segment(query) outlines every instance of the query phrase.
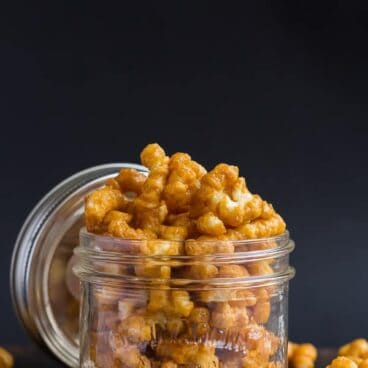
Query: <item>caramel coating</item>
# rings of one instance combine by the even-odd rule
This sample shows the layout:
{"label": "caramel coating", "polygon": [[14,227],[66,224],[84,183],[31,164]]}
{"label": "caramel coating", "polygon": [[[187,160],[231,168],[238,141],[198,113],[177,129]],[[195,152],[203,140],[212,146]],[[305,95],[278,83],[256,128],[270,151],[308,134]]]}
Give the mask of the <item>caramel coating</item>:
{"label": "caramel coating", "polygon": [[327,368],[368,368],[368,341],[362,338],[358,338],[344,345],[339,349],[338,354],[339,356],[333,360]]}
{"label": "caramel coating", "polygon": [[126,197],[119,191],[109,186],[107,186],[93,192],[86,197],[85,204],[85,218],[87,230],[93,232],[100,232],[100,226],[106,214],[110,211],[124,208],[128,201]]}
{"label": "caramel coating", "polygon": [[163,197],[167,204],[169,211],[173,213],[179,213],[188,211],[193,195],[200,187],[200,180],[206,171],[203,167],[196,162],[191,160],[191,157],[185,153],[176,153],[170,157],[169,167],[170,171],[167,183],[163,193]]}
{"label": "caramel coating", "polygon": [[318,355],[317,350],[315,346],[309,343],[298,344],[290,342],[288,344],[288,357],[289,363],[292,368],[313,368]]}
{"label": "caramel coating", "polygon": [[14,360],[12,355],[6,350],[4,348],[0,347],[0,368],[12,368],[14,364]]}
{"label": "caramel coating", "polygon": [[103,227],[106,232],[116,237],[120,237],[128,239],[143,239],[154,238],[156,235],[148,230],[136,229],[130,226],[129,223],[132,219],[132,215],[127,213],[114,210],[112,210],[104,217],[103,222]]}
{"label": "caramel coating", "polygon": [[358,366],[352,359],[342,356],[335,358],[331,363],[331,364],[326,367],[328,368],[358,368]]}
{"label": "caramel coating", "polygon": [[356,339],[349,343],[344,345],[339,349],[338,354],[340,356],[350,356],[362,358],[368,358],[368,342],[366,339],[360,338]]}
{"label": "caramel coating", "polygon": [[144,148],[141,154],[141,162],[150,169],[150,173],[142,187],[141,192],[133,201],[134,212],[136,217],[136,222],[138,226],[144,229],[148,229],[158,234],[160,224],[162,224],[168,212],[167,210],[166,203],[162,199],[162,194],[165,187],[169,169],[168,165],[169,159],[162,148],[157,144],[150,144]]}
{"label": "caramel coating", "polygon": [[132,192],[137,195],[141,194],[144,182],[146,181],[146,175],[143,174],[134,169],[121,169],[118,175],[114,178],[118,184],[120,189],[123,193],[128,192]]}
{"label": "caramel coating", "polygon": [[[146,146],[141,153],[141,162],[151,170],[148,176],[133,169],[122,169],[116,177],[108,180],[106,186],[93,192],[86,198],[85,217],[88,231],[99,233],[104,232],[116,237],[136,239],[150,239],[157,238],[181,241],[192,239],[199,240],[216,240],[225,241],[271,237],[283,233],[286,226],[280,215],[276,213],[272,206],[256,194],[252,194],[248,189],[244,178],[239,176],[239,169],[235,166],[220,163],[208,172],[186,153],[175,153],[170,158],[158,144],[154,143]],[[197,255],[233,252],[230,245],[225,249],[208,249],[203,243],[194,249],[188,244],[188,255]],[[126,214],[119,214],[111,211],[118,211]]]}
{"label": "caramel coating", "polygon": [[281,216],[275,213],[270,217],[266,219],[262,218],[257,219],[249,223],[242,225],[235,229],[240,233],[246,238],[248,239],[265,238],[275,236],[284,232],[286,228],[286,225]]}
{"label": "caramel coating", "polygon": [[123,320],[120,324],[118,330],[121,335],[129,339],[130,342],[133,343],[148,341],[151,339],[151,327],[145,323],[146,321],[143,316],[135,315],[131,315]]}

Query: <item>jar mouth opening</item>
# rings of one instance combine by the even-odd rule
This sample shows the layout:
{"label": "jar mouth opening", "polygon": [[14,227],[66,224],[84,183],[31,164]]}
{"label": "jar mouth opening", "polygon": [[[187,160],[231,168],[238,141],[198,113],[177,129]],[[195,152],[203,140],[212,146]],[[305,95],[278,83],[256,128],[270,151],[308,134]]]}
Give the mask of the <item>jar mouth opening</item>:
{"label": "jar mouth opening", "polygon": [[[91,233],[84,228],[80,229],[80,245],[75,251],[78,255],[90,258],[96,260],[129,262],[129,264],[150,260],[159,262],[164,261],[166,265],[170,261],[181,261],[189,264],[191,261],[196,263],[205,261],[206,262],[212,261],[225,262],[260,260],[264,260],[281,257],[293,251],[295,246],[293,241],[290,239],[288,231],[276,236],[266,238],[262,238],[238,240],[203,240],[191,239],[184,241],[156,239],[150,240],[124,239],[111,236]],[[191,244],[216,245],[217,249],[223,249],[222,245],[226,245],[231,244],[234,248],[234,252],[229,253],[225,252],[219,252],[208,254],[184,255],[146,255],[139,252],[139,247],[146,242],[176,244],[180,246],[187,244]],[[257,249],[264,247],[264,249]]]}
{"label": "jar mouth opening", "polygon": [[269,287],[286,283],[295,276],[295,269],[289,266],[284,271],[266,275],[252,276],[233,278],[186,279],[172,278],[169,279],[149,278],[117,275],[102,273],[97,273],[80,265],[76,265],[73,269],[77,276],[83,281],[111,288],[110,293],[115,289],[119,290],[123,287],[126,291],[130,289],[155,290],[178,290],[183,289],[189,291],[198,291],[229,290],[227,289],[238,290],[248,288],[255,289],[261,287]]}
{"label": "jar mouth opening", "polygon": [[[189,242],[196,242],[196,240],[191,240],[184,242],[165,240],[131,240],[90,233],[84,227],[80,232],[80,246],[74,249],[74,253],[79,260],[74,270],[80,279],[97,284],[115,286],[127,288],[160,289],[169,287],[170,289],[181,288],[196,290],[206,288],[235,288],[254,287],[278,284],[288,281],[294,276],[294,269],[288,266],[288,255],[294,248],[294,243],[286,232],[276,237],[258,239],[236,240],[223,240],[203,241],[208,245],[216,245],[214,249],[229,249],[225,247],[218,247],[219,244],[231,244],[233,252],[191,255],[166,255],[162,254],[150,255],[141,254],[141,251],[148,242],[155,242],[162,246],[176,244],[185,246]],[[155,274],[136,276],[132,270],[145,268],[157,270],[162,267],[177,270],[184,270],[192,266],[204,266],[213,265],[217,267],[224,265],[247,265],[263,261],[276,266],[274,272],[257,275],[223,277],[217,276],[202,278],[183,277],[174,272],[170,277],[159,277]],[[248,245],[265,245],[265,249],[249,250]],[[198,240],[198,248],[204,243]]]}

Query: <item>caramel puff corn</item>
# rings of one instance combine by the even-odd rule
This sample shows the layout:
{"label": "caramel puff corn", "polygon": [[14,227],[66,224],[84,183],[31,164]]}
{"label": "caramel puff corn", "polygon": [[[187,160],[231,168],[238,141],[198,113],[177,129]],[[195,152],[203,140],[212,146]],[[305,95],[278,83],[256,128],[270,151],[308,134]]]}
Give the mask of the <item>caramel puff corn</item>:
{"label": "caramel puff corn", "polygon": [[12,355],[6,350],[4,348],[0,347],[0,367],[3,368],[12,368],[14,364],[14,360]]}
{"label": "caramel puff corn", "polygon": [[368,359],[364,359],[352,356],[351,357],[339,356],[333,360],[327,367],[328,368],[367,368],[368,366]]}
{"label": "caramel puff corn", "polygon": [[356,339],[349,343],[344,345],[339,349],[338,354],[340,356],[347,356],[356,357],[364,359],[368,359],[368,342],[366,339],[361,338],[357,339]]}
{"label": "caramel puff corn", "polygon": [[289,365],[293,368],[313,368],[317,357],[317,350],[315,346],[309,343],[298,344],[290,342],[288,344],[288,357]]}
{"label": "caramel puff corn", "polygon": [[332,361],[328,367],[329,368],[368,368],[368,342],[365,338],[360,338],[354,340],[351,342],[344,345],[339,349],[338,354],[339,356]]}
{"label": "caramel puff corn", "polygon": [[[103,188],[97,190],[86,197],[85,216],[87,229],[92,232],[109,234],[117,237],[139,239],[149,239],[158,238],[175,241],[184,241],[189,239],[208,240],[236,240],[254,238],[271,237],[285,232],[285,223],[269,203],[263,200],[259,195],[253,194],[248,190],[244,178],[239,176],[238,167],[225,164],[220,164],[208,172],[186,153],[175,153],[170,158],[159,145],[155,143],[146,146],[141,153],[141,162],[151,170],[147,176],[133,169],[122,169],[116,177],[108,180]],[[201,253],[198,249],[194,251],[188,246],[189,255]],[[209,253],[217,252],[215,247]]]}

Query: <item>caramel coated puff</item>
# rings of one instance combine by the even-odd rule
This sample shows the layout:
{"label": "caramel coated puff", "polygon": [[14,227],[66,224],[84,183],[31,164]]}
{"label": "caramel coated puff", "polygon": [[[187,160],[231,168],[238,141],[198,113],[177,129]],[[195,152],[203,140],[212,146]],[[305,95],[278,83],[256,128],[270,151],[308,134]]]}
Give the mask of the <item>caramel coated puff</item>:
{"label": "caramel coated puff", "polygon": [[122,193],[128,192],[132,192],[138,195],[142,192],[142,188],[145,181],[147,177],[142,173],[134,169],[125,168],[121,169],[119,173],[114,179],[117,182]]}
{"label": "caramel coated puff", "polygon": [[190,334],[192,338],[204,336],[209,333],[210,329],[209,320],[210,322],[210,314],[208,309],[204,307],[196,307],[194,308],[193,308],[190,314],[188,319],[190,324]]}
{"label": "caramel coated puff", "polygon": [[12,368],[14,364],[14,360],[12,355],[6,350],[4,348],[0,347],[0,368]]}
{"label": "caramel coated puff", "polygon": [[134,198],[133,203],[134,213],[136,218],[137,226],[146,229],[159,233],[159,225],[162,224],[168,212],[165,202],[162,199],[162,194],[165,187],[169,169],[168,165],[169,159],[162,148],[157,144],[149,144],[142,150],[141,157],[142,164],[146,166],[150,169],[150,173],[143,185],[142,188],[141,194]]}
{"label": "caramel coated puff", "polygon": [[152,239],[156,237],[154,233],[149,230],[136,229],[128,224],[132,221],[132,215],[121,211],[114,210],[107,213],[103,220],[102,227],[104,231],[113,236],[128,239]]}
{"label": "caramel coated puff", "polygon": [[224,224],[221,219],[211,212],[207,212],[207,213],[198,218],[197,222],[196,223],[199,233],[207,235],[218,236],[222,235],[226,233],[226,229]]}
{"label": "caramel coated puff", "polygon": [[363,359],[355,356],[340,356],[335,359],[332,362],[328,367],[337,368],[349,368],[347,367],[367,368],[368,366],[368,357],[367,359]]}
{"label": "caramel coated puff", "polygon": [[168,266],[162,266],[156,265],[152,261],[146,260],[148,261],[144,261],[142,265],[137,265],[134,267],[135,273],[136,275],[141,277],[150,278],[169,279],[171,275],[171,268]]}
{"label": "caramel coated puff", "polygon": [[187,291],[175,290],[177,291],[159,290],[150,290],[149,302],[147,308],[150,312],[162,311],[170,315],[173,315],[187,317],[189,316],[194,306],[194,304],[190,299],[189,293]]}
{"label": "caramel coated puff", "polygon": [[120,191],[109,186],[105,186],[93,192],[86,197],[85,202],[85,219],[87,230],[91,232],[100,232],[100,226],[104,218],[109,211],[123,209],[129,201]]}
{"label": "caramel coated puff", "polygon": [[159,239],[155,240],[149,240],[143,243],[141,249],[142,255],[151,256],[173,256],[177,255],[182,254],[183,251],[181,242],[164,240]]}
{"label": "caramel coated puff", "polygon": [[188,236],[188,231],[187,227],[183,226],[175,226],[171,225],[169,226],[165,225],[160,225],[159,232],[159,234],[160,238],[168,240],[179,241],[184,241]]}
{"label": "caramel coated puff", "polygon": [[116,349],[114,353],[115,359],[119,360],[124,368],[151,368],[151,363],[149,359],[140,352],[137,346],[133,345],[128,345],[121,342]]}
{"label": "caramel coated puff", "polygon": [[358,366],[353,360],[343,356],[340,356],[336,358],[325,368],[358,368]]}
{"label": "caramel coated puff", "polygon": [[309,343],[297,344],[290,342],[288,344],[288,357],[289,363],[292,368],[313,368],[317,357],[317,350],[314,345]]}
{"label": "caramel coated puff", "polygon": [[200,188],[200,180],[206,172],[204,168],[196,162],[191,160],[191,158],[188,154],[179,152],[171,156],[169,164],[169,174],[166,186],[163,193],[163,197],[167,204],[169,211],[173,213],[179,213],[188,211],[193,194]]}
{"label": "caramel coated puff", "polygon": [[262,218],[258,218],[251,222],[240,226],[236,228],[236,232],[237,231],[243,235],[245,239],[253,239],[270,237],[278,235],[283,233],[286,229],[286,225],[283,219],[279,214],[274,213],[272,216],[266,219]]}
{"label": "caramel coated puff", "polygon": [[185,213],[177,214],[171,214],[169,213],[166,218],[166,222],[168,225],[175,226],[181,226],[186,228],[188,238],[195,237],[197,236],[195,221],[189,217],[189,212],[183,212]]}
{"label": "caramel coated puff", "polygon": [[232,307],[229,303],[225,302],[216,304],[211,314],[211,325],[217,328],[226,330],[235,326],[241,328],[248,323],[249,319],[246,308]]}
{"label": "caramel coated puff", "polygon": [[270,297],[268,292],[266,288],[256,288],[253,292],[255,296],[256,300],[256,302],[251,310],[252,310],[252,319],[256,322],[260,324],[264,324],[268,322],[271,312],[271,308]]}
{"label": "caramel coated puff", "polygon": [[243,328],[238,331],[238,336],[239,341],[243,343],[247,349],[254,350],[259,354],[268,358],[274,354],[277,350],[279,346],[279,338],[271,332],[267,330],[262,326],[255,323],[250,323]]}
{"label": "caramel coated puff", "polygon": [[139,315],[131,315],[125,319],[119,324],[118,331],[122,339],[126,339],[132,343],[137,343],[146,341],[150,341],[151,337],[151,326],[148,325],[144,317]]}
{"label": "caramel coated puff", "polygon": [[185,254],[193,256],[206,255],[220,253],[234,253],[234,246],[231,241],[212,241],[215,239],[209,237],[202,236],[196,240],[187,240],[185,243]]}
{"label": "caramel coated puff", "polygon": [[349,343],[344,345],[339,349],[338,354],[338,355],[343,356],[354,356],[362,358],[368,358],[368,342],[366,339],[361,338],[357,339],[356,339]]}

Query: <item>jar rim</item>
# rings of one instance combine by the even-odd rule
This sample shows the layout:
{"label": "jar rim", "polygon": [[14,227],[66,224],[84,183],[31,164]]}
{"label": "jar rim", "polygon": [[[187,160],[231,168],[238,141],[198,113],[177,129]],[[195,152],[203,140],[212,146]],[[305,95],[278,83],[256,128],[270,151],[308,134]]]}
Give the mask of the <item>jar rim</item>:
{"label": "jar rim", "polygon": [[[276,236],[264,238],[237,240],[201,240],[191,239],[184,241],[156,239],[149,240],[151,242],[167,242],[184,245],[189,242],[195,242],[207,244],[227,244],[231,243],[235,248],[241,246],[252,245],[276,242],[279,246],[265,249],[238,251],[231,253],[219,253],[191,255],[156,255],[132,254],[131,251],[135,249],[141,244],[148,240],[131,239],[120,238],[106,235],[95,234],[87,231],[85,227],[80,230],[80,245],[75,251],[78,255],[90,257],[95,260],[118,261],[126,261],[133,262],[137,260],[141,263],[142,261],[153,260],[160,262],[161,259],[167,264],[167,260],[188,262],[193,261],[197,262],[202,260],[209,261],[241,261],[264,260],[281,257],[293,251],[295,246],[294,242],[290,238],[288,231]],[[109,244],[109,250],[102,249],[98,246],[90,247],[86,247],[85,244],[97,244],[101,245],[105,244]],[[113,251],[119,249],[120,251]]]}
{"label": "jar rim", "polygon": [[[279,236],[270,238],[238,240],[233,241],[229,240],[224,241],[220,240],[206,241],[212,243],[234,243],[238,245],[254,244],[277,239],[280,243],[276,247],[260,250],[243,251],[231,253],[220,253],[201,255],[151,255],[133,254],[127,252],[137,250],[132,244],[138,246],[147,240],[133,240],[89,233],[84,227],[80,232],[80,245],[73,251],[79,259],[78,263],[73,269],[80,279],[93,283],[113,287],[122,285],[126,288],[159,289],[170,287],[170,289],[183,288],[187,290],[198,290],[204,287],[209,290],[213,288],[235,288],[254,287],[278,284],[289,281],[295,275],[295,270],[290,266],[271,274],[255,275],[233,278],[218,277],[202,279],[176,278],[164,279],[156,277],[150,278],[117,273],[106,268],[101,269],[100,265],[144,266],[148,264],[156,266],[171,266],[175,267],[182,266],[200,265],[212,263],[218,266],[226,264],[238,264],[280,259],[287,257],[289,253],[293,251],[295,244],[290,238],[287,231]],[[111,242],[122,247],[119,252],[113,247],[114,251],[104,249],[111,249]],[[166,240],[155,240],[161,242]],[[127,253],[122,252],[126,249]]]}

